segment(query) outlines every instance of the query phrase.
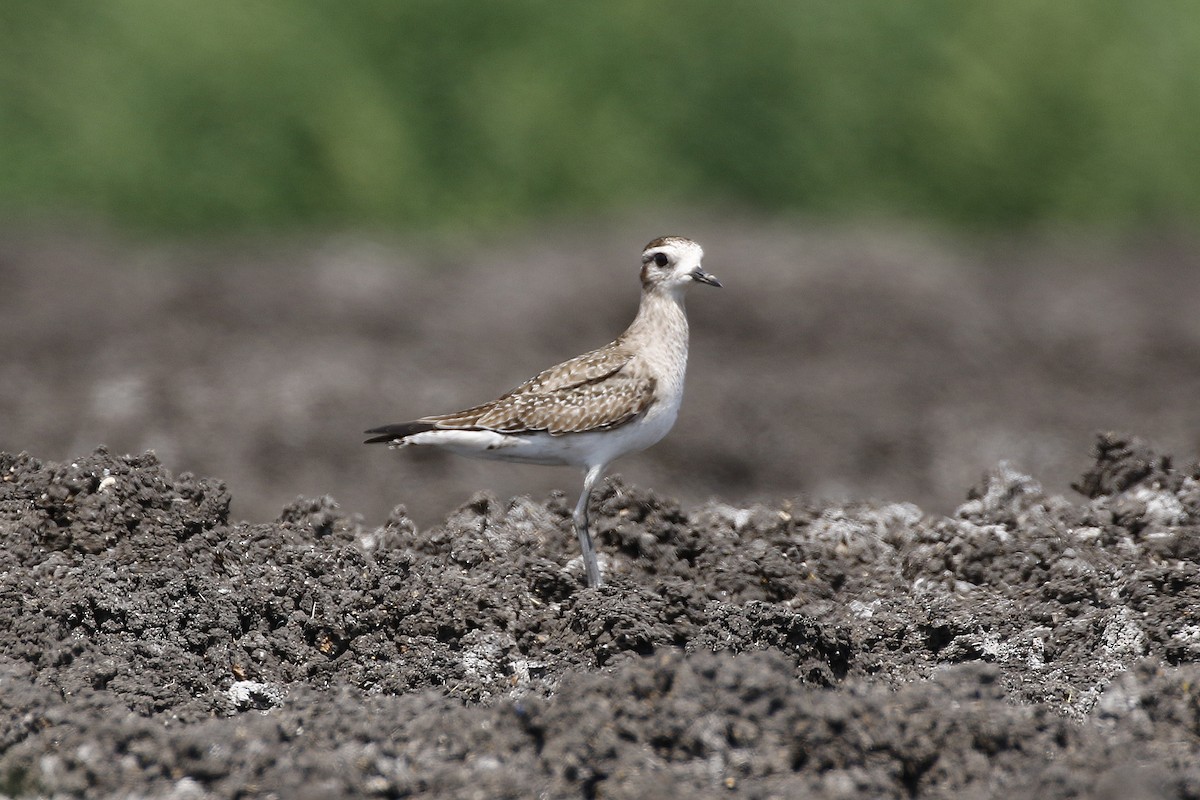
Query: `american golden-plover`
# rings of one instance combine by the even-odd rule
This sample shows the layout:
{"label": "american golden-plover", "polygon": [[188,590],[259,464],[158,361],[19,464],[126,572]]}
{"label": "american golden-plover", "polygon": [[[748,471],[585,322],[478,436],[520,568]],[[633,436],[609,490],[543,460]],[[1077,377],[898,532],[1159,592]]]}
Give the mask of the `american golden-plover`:
{"label": "american golden-plover", "polygon": [[409,422],[372,428],[365,443],[386,443],[394,447],[431,446],[469,457],[546,465],[572,465],[585,469],[583,488],[573,516],[589,586],[600,586],[602,579],[589,529],[588,504],[593,487],[614,459],[657,443],[673,426],[681,404],[688,353],[688,326],[684,303],[685,290],[694,282],[719,287],[717,279],[702,269],[702,248],[688,238],[669,236],[650,241],[641,255],[642,294],[637,315],[626,331],[608,345],[549,368],[494,401],[454,413],[428,416]]}

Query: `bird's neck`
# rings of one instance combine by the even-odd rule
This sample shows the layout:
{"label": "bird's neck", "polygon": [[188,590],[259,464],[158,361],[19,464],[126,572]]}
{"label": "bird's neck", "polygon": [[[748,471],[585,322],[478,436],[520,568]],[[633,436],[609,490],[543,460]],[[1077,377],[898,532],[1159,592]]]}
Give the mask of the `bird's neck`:
{"label": "bird's neck", "polygon": [[657,351],[669,357],[686,360],[688,345],[688,326],[682,292],[671,292],[651,290],[643,292],[636,317],[621,338],[628,344],[647,351]]}

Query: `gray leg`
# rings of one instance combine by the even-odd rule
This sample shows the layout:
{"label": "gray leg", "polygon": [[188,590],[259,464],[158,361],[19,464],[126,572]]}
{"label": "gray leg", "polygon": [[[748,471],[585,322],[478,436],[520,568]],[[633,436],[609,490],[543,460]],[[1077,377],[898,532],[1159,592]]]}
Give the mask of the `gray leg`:
{"label": "gray leg", "polygon": [[602,578],[589,529],[588,508],[588,503],[594,485],[602,474],[606,465],[598,465],[588,470],[585,477],[583,489],[573,515],[574,525],[580,545],[589,587],[597,587],[602,585]]}

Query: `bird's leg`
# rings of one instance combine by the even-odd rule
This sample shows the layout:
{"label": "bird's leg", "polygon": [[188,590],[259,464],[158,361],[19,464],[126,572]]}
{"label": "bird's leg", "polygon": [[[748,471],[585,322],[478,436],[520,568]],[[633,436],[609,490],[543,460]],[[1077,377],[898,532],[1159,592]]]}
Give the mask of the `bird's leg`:
{"label": "bird's leg", "polygon": [[585,476],[583,489],[573,515],[574,525],[580,545],[588,583],[589,587],[599,587],[602,583],[601,574],[589,529],[588,506],[591,493],[595,483],[602,474],[605,465],[598,465],[589,469]]}

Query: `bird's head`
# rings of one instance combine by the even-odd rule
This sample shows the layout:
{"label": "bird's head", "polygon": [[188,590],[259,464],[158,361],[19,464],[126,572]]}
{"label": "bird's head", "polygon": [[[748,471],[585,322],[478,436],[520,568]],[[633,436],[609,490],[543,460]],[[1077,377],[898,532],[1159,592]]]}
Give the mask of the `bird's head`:
{"label": "bird's head", "polygon": [[681,291],[691,284],[697,282],[720,287],[720,282],[712,275],[704,271],[702,265],[703,251],[699,244],[687,238],[675,236],[666,236],[654,240],[645,247],[642,256],[641,278],[644,289],[671,292]]}

